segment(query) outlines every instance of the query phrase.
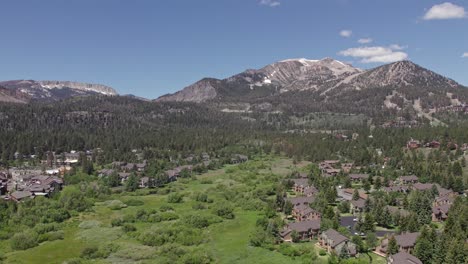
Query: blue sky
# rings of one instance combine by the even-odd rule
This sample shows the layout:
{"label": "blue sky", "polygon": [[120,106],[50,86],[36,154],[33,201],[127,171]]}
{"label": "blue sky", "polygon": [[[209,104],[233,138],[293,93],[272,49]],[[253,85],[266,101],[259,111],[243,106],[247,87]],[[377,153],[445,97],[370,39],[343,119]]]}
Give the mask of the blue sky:
{"label": "blue sky", "polygon": [[150,98],[176,91],[204,77],[225,78],[249,68],[259,68],[267,64],[288,58],[303,58],[316,59],[332,57],[362,68],[371,68],[390,61],[406,58],[468,86],[468,0],[445,1],[371,0],[66,0],[6,0],[1,3],[0,28],[0,80],[25,79],[48,80],[67,80],[106,84],[116,88],[121,95],[129,93]]}

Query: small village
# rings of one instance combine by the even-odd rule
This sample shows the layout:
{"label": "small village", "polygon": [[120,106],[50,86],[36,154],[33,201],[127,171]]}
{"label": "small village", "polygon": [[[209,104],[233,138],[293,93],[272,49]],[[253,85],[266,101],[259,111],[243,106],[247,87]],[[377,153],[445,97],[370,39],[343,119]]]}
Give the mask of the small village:
{"label": "small village", "polygon": [[[417,240],[421,233],[417,230],[411,230],[409,221],[416,213],[409,209],[408,198],[412,193],[427,194],[431,197],[431,211],[430,222],[437,227],[443,226],[450,213],[450,209],[458,196],[466,196],[466,191],[462,192],[444,188],[439,183],[421,182],[417,175],[403,175],[392,179],[367,173],[369,166],[356,166],[352,161],[334,160],[325,160],[314,165],[312,171],[294,172],[284,180],[282,184],[286,190],[277,209],[284,219],[284,226],[279,230],[278,237],[282,243],[300,243],[306,241],[313,241],[317,247],[340,257],[355,257],[362,253],[362,240],[366,240],[371,252],[387,259],[388,263],[396,264],[411,263],[424,263],[412,254]],[[93,151],[73,152],[56,155],[52,153],[47,155],[47,160],[41,160],[41,165],[36,167],[14,167],[0,172],[0,189],[3,200],[19,203],[40,196],[51,198],[66,186],[65,175],[77,169],[85,161],[92,163]],[[171,163],[177,165],[163,171],[156,176],[147,174],[151,163],[143,158],[137,150],[133,152],[140,162],[115,161],[93,172],[97,178],[102,180],[114,178],[116,183],[112,187],[125,186],[128,182],[137,180],[135,187],[139,189],[156,188],[179,180],[201,174],[211,169],[220,168],[226,164],[236,165],[246,163],[249,159],[248,155],[236,154],[212,157],[208,153],[192,154]],[[440,141],[423,142],[411,138],[404,147],[408,151],[414,151],[420,148],[435,149],[440,148]],[[330,183],[333,200],[329,200],[325,210],[317,208],[317,202],[325,191],[313,183]],[[324,215],[329,208],[338,225],[324,222]],[[385,167],[390,158],[385,158],[382,166]],[[459,148],[466,152],[467,143]],[[382,195],[391,200],[381,200]],[[405,231],[401,231],[402,225],[406,225]],[[459,146],[455,145],[450,147],[457,150]],[[375,219],[380,215],[382,219]]]}

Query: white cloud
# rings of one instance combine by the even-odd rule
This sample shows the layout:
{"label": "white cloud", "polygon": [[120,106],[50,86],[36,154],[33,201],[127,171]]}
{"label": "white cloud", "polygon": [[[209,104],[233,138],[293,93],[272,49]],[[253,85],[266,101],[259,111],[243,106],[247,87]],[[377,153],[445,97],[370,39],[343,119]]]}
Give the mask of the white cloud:
{"label": "white cloud", "polygon": [[387,63],[404,60],[408,58],[408,54],[398,50],[400,49],[395,49],[396,47],[400,48],[402,47],[392,45],[388,47],[379,46],[350,48],[339,52],[338,54],[344,56],[350,57],[359,58],[361,63]]}
{"label": "white cloud", "polygon": [[399,44],[393,44],[389,46],[390,49],[395,50],[402,50],[406,48],[406,47],[398,45]]}
{"label": "white cloud", "polygon": [[352,31],[350,30],[343,30],[339,32],[340,36],[348,38],[349,37],[352,35]]}
{"label": "white cloud", "polygon": [[361,38],[363,39],[359,39],[358,42],[359,43],[363,44],[367,44],[373,42],[373,39],[369,38]]}
{"label": "white cloud", "polygon": [[275,0],[260,0],[260,5],[263,5],[271,7],[276,7],[280,5],[281,3],[279,1]]}
{"label": "white cloud", "polygon": [[467,16],[467,14],[464,8],[464,7],[453,4],[449,2],[446,2],[441,4],[432,6],[426,13],[423,18],[425,20],[430,20],[451,19],[456,19],[463,18]]}
{"label": "white cloud", "polygon": [[468,58],[468,52],[466,52],[462,54],[462,58]]}

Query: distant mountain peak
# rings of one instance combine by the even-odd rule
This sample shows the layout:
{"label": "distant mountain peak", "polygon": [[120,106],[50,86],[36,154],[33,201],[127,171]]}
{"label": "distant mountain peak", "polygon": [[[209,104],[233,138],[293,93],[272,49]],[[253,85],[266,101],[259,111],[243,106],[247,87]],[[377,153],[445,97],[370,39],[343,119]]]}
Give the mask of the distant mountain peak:
{"label": "distant mountain peak", "polygon": [[451,88],[462,87],[458,83],[407,60],[400,61],[384,65],[368,70],[362,70],[351,65],[331,58],[327,57],[322,59],[295,58],[282,60],[265,66],[256,70],[251,69],[222,80],[206,78],[199,81],[178,92],[160,97],[157,101],[180,101],[203,102],[215,99],[222,100],[228,98],[234,98],[238,101],[243,99],[265,98],[288,92],[307,91],[316,93],[323,97],[337,96],[346,91],[369,89],[388,86],[395,87],[418,87],[422,89],[430,89],[434,87]]}
{"label": "distant mountain peak", "polygon": [[13,91],[21,95],[21,101],[28,100],[53,101],[76,96],[97,95],[102,95],[113,96],[119,94],[111,87],[99,84],[94,84],[78,82],[64,81],[52,81],[48,80],[44,81],[28,80],[14,80],[10,81],[6,81],[0,82],[0,86],[13,92]]}

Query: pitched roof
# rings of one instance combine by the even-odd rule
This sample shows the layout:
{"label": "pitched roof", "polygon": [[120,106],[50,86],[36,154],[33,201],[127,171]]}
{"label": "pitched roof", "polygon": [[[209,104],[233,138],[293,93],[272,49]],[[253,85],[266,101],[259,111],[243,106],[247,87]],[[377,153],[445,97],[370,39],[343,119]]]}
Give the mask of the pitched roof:
{"label": "pitched roof", "polygon": [[290,230],[294,230],[298,232],[305,232],[309,230],[319,230],[320,228],[320,224],[321,220],[319,219],[316,219],[312,220],[298,222],[295,222],[288,224],[286,228]]}
{"label": "pitched roof", "polygon": [[349,240],[348,238],[337,231],[333,229],[328,229],[328,230],[321,234],[325,236],[329,239],[333,241],[331,245],[330,246],[334,247],[340,244],[345,241]]}
{"label": "pitched roof", "polygon": [[355,200],[351,200],[351,204],[356,207],[359,208],[364,208],[365,206],[365,202],[366,200],[359,198],[361,199]]}
{"label": "pitched roof", "polygon": [[349,178],[354,179],[352,180],[357,179],[367,179],[369,178],[369,174],[349,174]]}
{"label": "pitched roof", "polygon": [[315,199],[315,197],[311,196],[309,197],[296,197],[288,198],[287,200],[291,202],[294,206],[308,204],[312,203]]}
{"label": "pitched roof", "polygon": [[441,213],[445,215],[447,215],[448,212],[451,206],[451,204],[442,204],[444,205],[436,206],[432,207],[432,212],[435,214]]}
{"label": "pitched roof", "polygon": [[416,240],[420,234],[419,232],[416,232],[412,233],[404,233],[400,235],[395,236],[395,238],[397,242],[398,245],[402,247],[412,247],[415,245],[416,241]]}
{"label": "pitched roof", "polygon": [[309,186],[309,180],[306,178],[301,178],[297,179],[291,179],[294,183],[295,185],[302,186]]}
{"label": "pitched roof", "polygon": [[34,194],[28,191],[16,191],[14,192],[10,195],[10,196],[17,200],[20,200],[28,197],[32,197],[33,195]]}
{"label": "pitched roof", "polygon": [[407,181],[417,181],[419,178],[415,175],[410,175],[408,176],[403,176],[399,177],[402,179],[400,180]]}
{"label": "pitched roof", "polygon": [[405,252],[399,252],[399,253],[392,255],[389,257],[393,260],[392,264],[423,264],[421,260],[414,256]]}

